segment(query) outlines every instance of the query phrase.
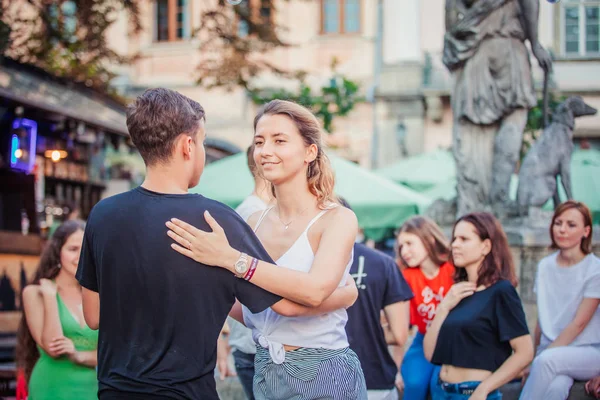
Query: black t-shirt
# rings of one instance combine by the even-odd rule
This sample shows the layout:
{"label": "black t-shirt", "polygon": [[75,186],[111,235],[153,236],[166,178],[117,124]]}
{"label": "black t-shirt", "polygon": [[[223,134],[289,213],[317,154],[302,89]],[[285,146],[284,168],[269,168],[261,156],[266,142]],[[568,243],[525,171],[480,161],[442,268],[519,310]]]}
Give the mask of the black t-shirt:
{"label": "black t-shirt", "polygon": [[508,280],[500,280],[486,289],[465,298],[449,313],[441,327],[431,363],[442,365],[452,365],[458,367],[496,371],[513,352],[509,341],[529,333],[521,301],[515,289]]}
{"label": "black t-shirt", "polygon": [[215,367],[217,338],[236,297],[253,312],[260,312],[279,301],[280,297],[263,290],[221,268],[200,264],[172,250],[165,223],[172,217],[176,217],[206,231],[211,231],[202,214],[207,209],[223,228],[232,247],[263,260],[272,261],[248,225],[232,210],[225,205],[196,194],[173,195],[155,193],[139,187],[128,192],[104,199],[94,207],[87,222],[77,275],[81,285],[100,294],[100,320],[98,358],[99,397],[114,395],[116,391],[179,399],[218,399],[213,372]]}
{"label": "black t-shirt", "polygon": [[393,388],[398,368],[388,350],[380,320],[380,311],[389,305],[399,302],[409,300],[413,297],[413,293],[398,269],[394,260],[380,251],[374,250],[362,244],[354,244],[354,260],[350,271],[356,282],[359,293],[356,303],[348,309],[348,321],[346,327],[350,348],[355,351],[361,363],[368,390],[385,390]]}

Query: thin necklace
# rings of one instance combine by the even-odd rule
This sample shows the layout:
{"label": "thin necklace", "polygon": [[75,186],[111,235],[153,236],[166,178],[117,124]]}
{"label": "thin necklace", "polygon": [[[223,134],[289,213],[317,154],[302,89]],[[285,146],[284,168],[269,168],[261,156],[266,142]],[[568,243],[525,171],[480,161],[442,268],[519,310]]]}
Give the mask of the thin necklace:
{"label": "thin necklace", "polygon": [[279,207],[277,210],[277,216],[282,225],[284,226],[284,230],[287,230],[294,220],[303,215],[309,207],[309,206],[293,218],[290,222],[286,223],[282,221],[279,215]]}

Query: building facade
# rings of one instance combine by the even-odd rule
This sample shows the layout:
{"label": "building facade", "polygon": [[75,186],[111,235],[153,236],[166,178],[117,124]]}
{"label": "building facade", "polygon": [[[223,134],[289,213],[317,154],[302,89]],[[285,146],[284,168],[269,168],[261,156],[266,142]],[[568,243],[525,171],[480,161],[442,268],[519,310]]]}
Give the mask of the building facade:
{"label": "building facade", "polygon": [[[214,7],[216,0],[158,0],[145,2],[141,10],[144,29],[137,37],[127,37],[127,16],[121,16],[110,33],[109,41],[121,54],[138,55],[138,60],[131,65],[117,68],[119,76],[113,83],[128,96],[134,96],[146,88],[160,86],[174,89],[200,102],[207,109],[207,136],[226,141],[244,150],[252,142],[252,122],[256,109],[243,89],[228,91],[220,89],[206,90],[196,84],[198,76],[196,68],[203,56],[200,47],[202,39],[192,35],[200,26],[202,13]],[[375,0],[319,0],[313,1],[292,0],[276,2],[273,10],[260,9],[261,15],[266,12],[281,28],[281,38],[292,46],[274,51],[267,55],[269,62],[288,70],[308,71],[308,82],[316,87],[326,83],[331,76],[331,63],[334,58],[338,61],[337,71],[358,82],[366,94],[372,82],[373,68],[373,48],[375,29]],[[346,156],[360,162],[368,162],[372,117],[370,104],[361,104],[347,117],[334,120],[335,132],[329,140],[343,148]],[[260,87],[275,88],[291,84],[272,76],[260,77]],[[245,0],[253,7],[262,7],[260,0]]]}
{"label": "building facade", "polygon": [[[452,116],[450,102],[452,79],[442,62],[443,40],[445,29],[444,17],[445,0],[404,0],[400,2],[389,0],[384,3],[386,7],[384,22],[384,60],[378,102],[381,106],[381,135],[389,137],[396,135],[399,139],[399,148],[388,146],[379,151],[391,153],[381,158],[384,163],[403,154],[413,154],[441,147],[450,147],[452,139]],[[545,0],[541,0],[538,29],[540,42],[554,57],[553,72],[550,85],[555,96],[581,95],[587,103],[596,108],[600,108],[600,76],[599,19],[600,1],[566,0],[551,3]],[[594,146],[600,146],[600,115],[578,119],[574,136],[576,142],[586,142]],[[540,99],[543,83],[543,73],[536,60],[531,56],[534,81]]]}
{"label": "building facade", "polygon": [[[336,119],[334,134],[329,137],[331,143],[340,147],[345,156],[367,166],[383,167],[400,158],[451,145],[452,117],[450,106],[452,79],[441,60],[443,45],[445,0],[275,0],[275,10],[260,10],[285,29],[281,32],[282,38],[293,46],[268,53],[269,61],[285,69],[308,71],[312,84],[321,85],[331,76],[330,63],[334,57],[339,61],[338,71],[360,83],[365,96],[376,101],[360,104],[348,117]],[[203,57],[199,47],[203,41],[192,34],[199,28],[201,13],[213,7],[216,0],[148,0],[142,8],[143,32],[137,37],[128,37],[126,16],[122,16],[111,31],[110,40],[116,50],[124,54],[138,54],[138,60],[131,65],[119,68],[115,85],[129,95],[134,95],[148,87],[163,86],[172,88],[199,101],[207,110],[208,136],[226,141],[242,149],[250,144],[252,132],[251,122],[256,109],[242,89],[227,91],[219,89],[206,90],[196,84],[197,74],[196,67]],[[591,106],[600,107],[599,0],[569,0],[551,4],[544,0],[540,2],[539,33],[541,43],[554,54],[555,61],[552,81],[555,95],[581,94]],[[600,139],[600,116],[578,119],[575,140],[586,139],[593,144]],[[260,85],[264,87],[280,87],[290,84],[273,77],[261,77]],[[536,60],[532,58],[535,87],[541,92],[543,76]],[[262,7],[260,0],[243,0],[253,7]],[[381,33],[381,51],[377,52],[377,32]],[[379,65],[376,54],[380,54]]]}

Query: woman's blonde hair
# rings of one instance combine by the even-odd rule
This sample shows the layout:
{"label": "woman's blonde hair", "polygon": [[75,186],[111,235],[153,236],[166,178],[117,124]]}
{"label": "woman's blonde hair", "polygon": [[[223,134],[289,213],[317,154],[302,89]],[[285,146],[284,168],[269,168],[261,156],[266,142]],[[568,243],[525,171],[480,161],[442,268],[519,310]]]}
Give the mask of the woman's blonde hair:
{"label": "woman's blonde hair", "polygon": [[[259,120],[266,115],[284,115],[290,118],[295,124],[307,147],[313,144],[317,146],[318,151],[315,160],[309,163],[307,171],[307,177],[309,189],[312,194],[317,197],[318,203],[320,208],[326,208],[329,204],[338,202],[334,194],[335,176],[329,159],[323,150],[322,139],[322,130],[319,122],[310,110],[296,103],[289,101],[276,99],[267,103],[260,108],[254,120],[254,130],[256,133],[256,128]],[[273,196],[275,196],[274,188],[271,184]]]}

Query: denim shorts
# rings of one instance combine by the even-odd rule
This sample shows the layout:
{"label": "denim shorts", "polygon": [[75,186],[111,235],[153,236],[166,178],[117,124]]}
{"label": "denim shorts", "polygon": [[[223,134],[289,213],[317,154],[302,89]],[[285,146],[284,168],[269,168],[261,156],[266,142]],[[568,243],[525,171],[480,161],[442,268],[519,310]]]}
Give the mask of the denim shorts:
{"label": "denim shorts", "polygon": [[[481,382],[479,381],[469,381],[457,383],[448,383],[439,379],[433,390],[432,395],[432,400],[466,400],[470,397]],[[488,394],[487,400],[502,400],[502,393],[497,389]]]}

